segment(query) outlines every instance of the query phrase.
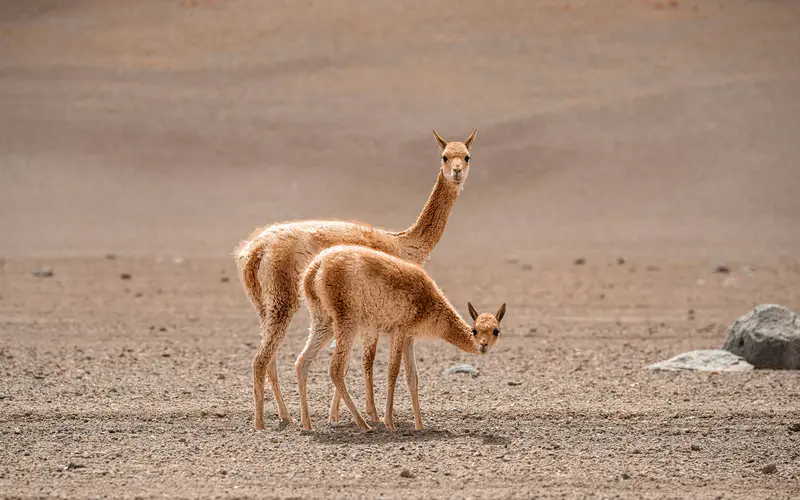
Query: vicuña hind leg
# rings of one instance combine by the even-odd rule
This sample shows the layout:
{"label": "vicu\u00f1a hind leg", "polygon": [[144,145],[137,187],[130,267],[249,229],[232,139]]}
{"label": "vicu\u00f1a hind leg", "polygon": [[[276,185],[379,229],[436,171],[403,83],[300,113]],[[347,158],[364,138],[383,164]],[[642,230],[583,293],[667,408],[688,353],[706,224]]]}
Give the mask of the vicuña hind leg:
{"label": "vicu\u00f1a hind leg", "polygon": [[415,430],[424,430],[423,426],[418,397],[418,381],[417,370],[414,355],[414,336],[409,336],[404,340],[403,359],[405,376],[410,395],[415,421]]}
{"label": "vicu\u00f1a hind leg", "polygon": [[389,362],[387,372],[388,372],[387,395],[384,417],[384,423],[387,428],[391,430],[396,430],[393,420],[393,403],[396,381],[399,374],[400,366],[402,360],[404,341],[402,337],[399,333],[395,333],[391,337]]}
{"label": "vicu\u00f1a hind leg", "polygon": [[374,392],[373,366],[377,350],[378,338],[377,334],[366,336],[364,339],[364,347],[362,359],[362,366],[365,383],[366,409],[367,415],[371,422],[378,423],[381,421],[378,416],[375,405]]}
{"label": "vicu\u00f1a hind leg", "polygon": [[[279,417],[285,422],[289,422],[293,420],[283,400],[278,379],[276,353],[285,336],[292,317],[300,306],[297,280],[287,279],[286,273],[274,273],[276,277],[284,280],[272,279],[272,295],[265,298],[266,305],[261,320],[262,342],[253,360],[254,394],[255,404],[255,429],[264,429],[264,379],[268,377],[278,408]],[[280,300],[275,299],[280,296]]]}
{"label": "vicu\u00f1a hind leg", "polygon": [[313,317],[309,337],[304,349],[298,357],[295,364],[298,381],[298,385],[301,405],[301,417],[303,428],[310,431],[312,429],[308,405],[307,392],[307,375],[310,364],[315,359],[319,352],[330,339],[333,335],[330,319],[321,317]]}
{"label": "vicu\u00f1a hind leg", "polygon": [[336,337],[336,346],[331,360],[330,371],[330,376],[338,392],[350,411],[357,425],[361,428],[367,430],[372,428],[366,423],[353,402],[346,388],[345,376],[350,355],[357,331],[356,333],[355,325],[348,321],[341,321],[334,324],[334,329]]}
{"label": "vicu\u00f1a hind leg", "polygon": [[[334,386],[334,393],[329,414],[329,422],[333,424],[339,423],[340,419],[340,406],[341,396],[337,388]],[[349,372],[350,357],[348,354],[348,357],[345,361],[345,377]]]}
{"label": "vicu\u00f1a hind leg", "polygon": [[[373,367],[377,349],[378,337],[377,333],[364,336],[363,341],[362,365],[365,382],[366,411],[368,419],[373,423],[381,422],[376,411],[374,399],[374,388]],[[330,423],[338,423],[339,419],[340,405],[341,396],[335,391],[330,410],[329,419]]]}

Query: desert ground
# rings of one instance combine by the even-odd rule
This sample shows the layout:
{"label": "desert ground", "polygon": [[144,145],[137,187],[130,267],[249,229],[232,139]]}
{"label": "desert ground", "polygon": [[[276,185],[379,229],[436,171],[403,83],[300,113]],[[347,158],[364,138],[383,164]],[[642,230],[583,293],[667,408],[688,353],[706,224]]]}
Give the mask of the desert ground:
{"label": "desert ground", "polygon": [[[762,302],[800,310],[800,5],[790,1],[584,1],[278,2],[195,0],[0,1],[0,496],[7,498],[767,498],[800,498],[800,415],[800,374],[760,369],[749,373],[657,373],[644,366],[691,349],[722,347],[730,322]],[[431,128],[450,140],[463,140],[477,126],[470,176],[427,268],[463,316],[469,300],[482,312],[509,304],[499,345],[487,356],[467,355],[440,341],[423,340],[416,347],[424,431],[415,432],[408,393],[401,375],[394,407],[400,432],[358,430],[344,408],[339,426],[326,422],[332,387],[327,374],[328,350],[316,360],[309,384],[314,431],[279,425],[272,396],[267,392],[267,430],[253,430],[251,359],[259,342],[258,321],[237,279],[231,251],[256,226],[303,218],[355,219],[398,230],[413,223],[435,182],[440,156]],[[279,353],[280,379],[292,413],[300,417],[293,362],[307,338],[308,314],[299,312]],[[376,399],[383,407],[387,353],[384,339],[376,363]],[[364,407],[358,348],[347,381],[358,406]],[[479,376],[442,373],[457,363],[472,363]]]}

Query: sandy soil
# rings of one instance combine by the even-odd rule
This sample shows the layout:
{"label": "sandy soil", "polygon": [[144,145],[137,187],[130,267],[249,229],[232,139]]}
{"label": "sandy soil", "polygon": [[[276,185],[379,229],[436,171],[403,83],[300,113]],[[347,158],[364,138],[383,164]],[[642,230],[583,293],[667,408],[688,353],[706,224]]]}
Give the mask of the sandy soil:
{"label": "sandy soil", "polygon": [[[799,498],[800,488],[800,407],[800,379],[796,373],[768,371],[733,375],[651,374],[643,366],[689,349],[722,346],[728,324],[758,303],[775,302],[800,310],[800,150],[796,147],[800,121],[800,8],[793,2],[607,0],[519,2],[275,2],[194,0],[78,1],[0,2],[0,482],[2,497],[452,497]],[[460,139],[479,126],[467,187],[427,268],[464,315],[468,299],[482,310],[509,303],[501,345],[488,357],[474,358],[432,340],[418,346],[424,432],[413,432],[410,405],[402,382],[396,400],[400,432],[359,432],[345,413],[340,427],[325,422],[332,390],[323,355],[314,367],[310,387],[315,432],[278,427],[273,403],[267,405],[270,429],[252,431],[250,361],[259,340],[257,320],[237,282],[230,251],[254,226],[304,217],[354,218],[398,229],[414,220],[435,181],[439,153],[429,129]],[[279,360],[284,391],[296,416],[299,410],[292,364],[305,339],[307,315],[295,319]],[[479,377],[443,375],[445,367],[468,361],[480,369]],[[378,401],[384,400],[386,355],[383,341],[376,368]],[[360,405],[364,388],[357,369],[347,380]],[[54,269],[49,279],[31,275],[43,266]],[[723,261],[730,273],[713,271]]]}

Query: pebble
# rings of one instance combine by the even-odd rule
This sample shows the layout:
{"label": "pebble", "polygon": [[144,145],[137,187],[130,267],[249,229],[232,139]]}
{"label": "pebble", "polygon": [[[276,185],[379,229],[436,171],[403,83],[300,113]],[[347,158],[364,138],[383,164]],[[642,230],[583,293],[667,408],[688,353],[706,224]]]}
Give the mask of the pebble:
{"label": "pebble", "polygon": [[533,270],[533,266],[530,264],[524,264],[521,266],[521,270],[524,271],[531,271]]}
{"label": "pebble", "polygon": [[32,272],[33,277],[51,277],[55,274],[54,273],[53,269],[45,267],[43,268],[42,268]]}
{"label": "pebble", "polygon": [[226,276],[224,276],[220,278],[220,281],[223,283],[228,283],[230,280],[230,278]]}
{"label": "pebble", "polygon": [[514,381],[510,381],[506,384],[509,386],[518,386],[522,384],[521,382]]}
{"label": "pebble", "polygon": [[122,280],[130,280],[132,279],[132,275],[129,273],[122,273],[121,272],[120,277]]}
{"label": "pebble", "polygon": [[86,468],[86,466],[82,464],[71,462],[67,465],[67,470],[71,470],[80,469]]}
{"label": "pebble", "polygon": [[116,259],[116,255],[112,253],[109,253],[104,257],[108,260],[114,260]]}
{"label": "pebble", "polygon": [[14,428],[13,432],[15,433],[13,434],[21,434],[22,431],[21,430],[19,427],[15,427],[17,428]]}
{"label": "pebble", "polygon": [[226,378],[224,374],[218,374],[217,377],[218,380],[224,380]]}
{"label": "pebble", "polygon": [[793,432],[800,432],[800,423],[796,423],[788,426],[788,429]]}
{"label": "pebble", "polygon": [[585,260],[584,258],[578,258],[573,261],[574,265],[584,265],[586,261]]}
{"label": "pebble", "polygon": [[617,265],[624,265],[626,261],[625,260],[625,259],[620,257],[620,258],[617,259]]}
{"label": "pebble", "polygon": [[447,374],[452,374],[463,373],[468,374],[476,378],[479,374],[479,372],[474,366],[467,364],[460,364],[449,368],[444,372]]}
{"label": "pebble", "polygon": [[629,474],[626,472],[625,472],[621,474],[621,478],[626,480],[631,478],[630,474]]}
{"label": "pebble", "polygon": [[724,264],[720,264],[715,267],[714,272],[717,273],[722,274],[726,274],[730,273],[730,267]]}
{"label": "pebble", "polygon": [[776,464],[772,463],[765,466],[760,471],[764,474],[771,474],[777,472],[777,468]]}
{"label": "pebble", "polygon": [[408,469],[403,469],[400,474],[400,477],[405,478],[413,478],[414,476],[414,474]]}
{"label": "pebble", "polygon": [[701,449],[700,445],[698,444],[691,444],[690,449],[693,451],[700,451]]}

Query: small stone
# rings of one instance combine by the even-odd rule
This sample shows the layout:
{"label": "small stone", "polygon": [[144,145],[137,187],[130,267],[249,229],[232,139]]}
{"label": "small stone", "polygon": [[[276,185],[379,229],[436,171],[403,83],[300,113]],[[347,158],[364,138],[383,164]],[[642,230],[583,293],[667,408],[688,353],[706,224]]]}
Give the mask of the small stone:
{"label": "small stone", "polygon": [[43,268],[42,268],[32,272],[33,277],[50,277],[54,276],[54,271],[50,268],[45,267]]}
{"label": "small stone", "polygon": [[228,283],[230,280],[230,278],[226,276],[224,276],[220,278],[220,281],[223,283]]}
{"label": "small stone", "polygon": [[776,472],[777,472],[777,468],[776,464],[772,463],[765,466],[760,471],[764,474],[772,474]]}
{"label": "small stone", "polygon": [[513,255],[510,255],[506,257],[505,261],[509,264],[515,264],[519,262],[519,258],[517,256]]}
{"label": "small stone", "polygon": [[646,270],[652,272],[658,271],[661,269],[657,266],[653,265],[648,265],[647,267],[646,265]]}
{"label": "small stone", "polygon": [[447,374],[454,374],[463,373],[468,374],[476,378],[479,374],[478,370],[474,366],[467,364],[460,364],[449,368],[444,372]]}
{"label": "small stone", "polygon": [[510,381],[506,384],[509,386],[518,386],[522,384],[521,382],[514,381]]}
{"label": "small stone", "polygon": [[693,444],[691,444],[690,449],[693,451],[700,451],[701,449],[700,445],[695,443]]}
{"label": "small stone", "polygon": [[71,462],[67,465],[67,470],[73,470],[86,468],[86,466],[82,464]]}
{"label": "small stone", "polygon": [[521,270],[524,271],[531,271],[533,270],[533,266],[530,264],[524,264],[521,266]]}
{"label": "small stone", "polygon": [[116,259],[116,255],[112,253],[109,253],[105,255],[106,260],[114,260]]}
{"label": "small stone", "polygon": [[162,327],[164,326],[158,328],[159,333],[160,332],[165,332],[167,331],[166,327]]}
{"label": "small stone", "polygon": [[21,434],[22,431],[21,430],[19,427],[15,427],[13,430],[14,434]]}
{"label": "small stone", "polygon": [[720,264],[715,267],[714,272],[720,274],[730,274],[730,267],[724,264]]}
{"label": "small stone", "polygon": [[689,309],[687,312],[687,319],[690,320],[694,320],[695,318],[695,313],[694,309]]}
{"label": "small stone", "polygon": [[161,357],[167,358],[171,357],[171,354],[169,353],[162,353]]}
{"label": "small stone", "polygon": [[144,295],[143,294],[142,292],[136,292],[133,297],[140,298]]}
{"label": "small stone", "polygon": [[800,423],[796,423],[788,426],[788,429],[792,432],[800,432]]}
{"label": "small stone", "polygon": [[578,258],[573,261],[574,265],[584,265],[586,261],[585,260],[584,258]]}
{"label": "small stone", "polygon": [[403,469],[400,474],[400,477],[405,478],[413,478],[414,476],[414,474],[408,469]]}
{"label": "small stone", "polygon": [[224,374],[218,374],[217,377],[218,380],[224,380],[226,378]]}
{"label": "small stone", "polygon": [[630,474],[626,472],[625,472],[621,474],[621,478],[625,480],[627,480],[631,478]]}
{"label": "small stone", "polygon": [[690,371],[713,372],[737,372],[750,371],[755,368],[744,359],[726,350],[697,350],[677,355],[670,359],[647,366],[647,370],[660,371]]}
{"label": "small stone", "polygon": [[626,261],[625,259],[620,257],[620,258],[617,259],[617,265],[623,265],[627,262]]}
{"label": "small stone", "polygon": [[216,412],[215,415],[218,418],[225,418],[226,416],[227,415],[223,412]]}
{"label": "small stone", "polygon": [[129,273],[122,273],[121,272],[120,277],[122,280],[130,280],[132,279],[132,275]]}

